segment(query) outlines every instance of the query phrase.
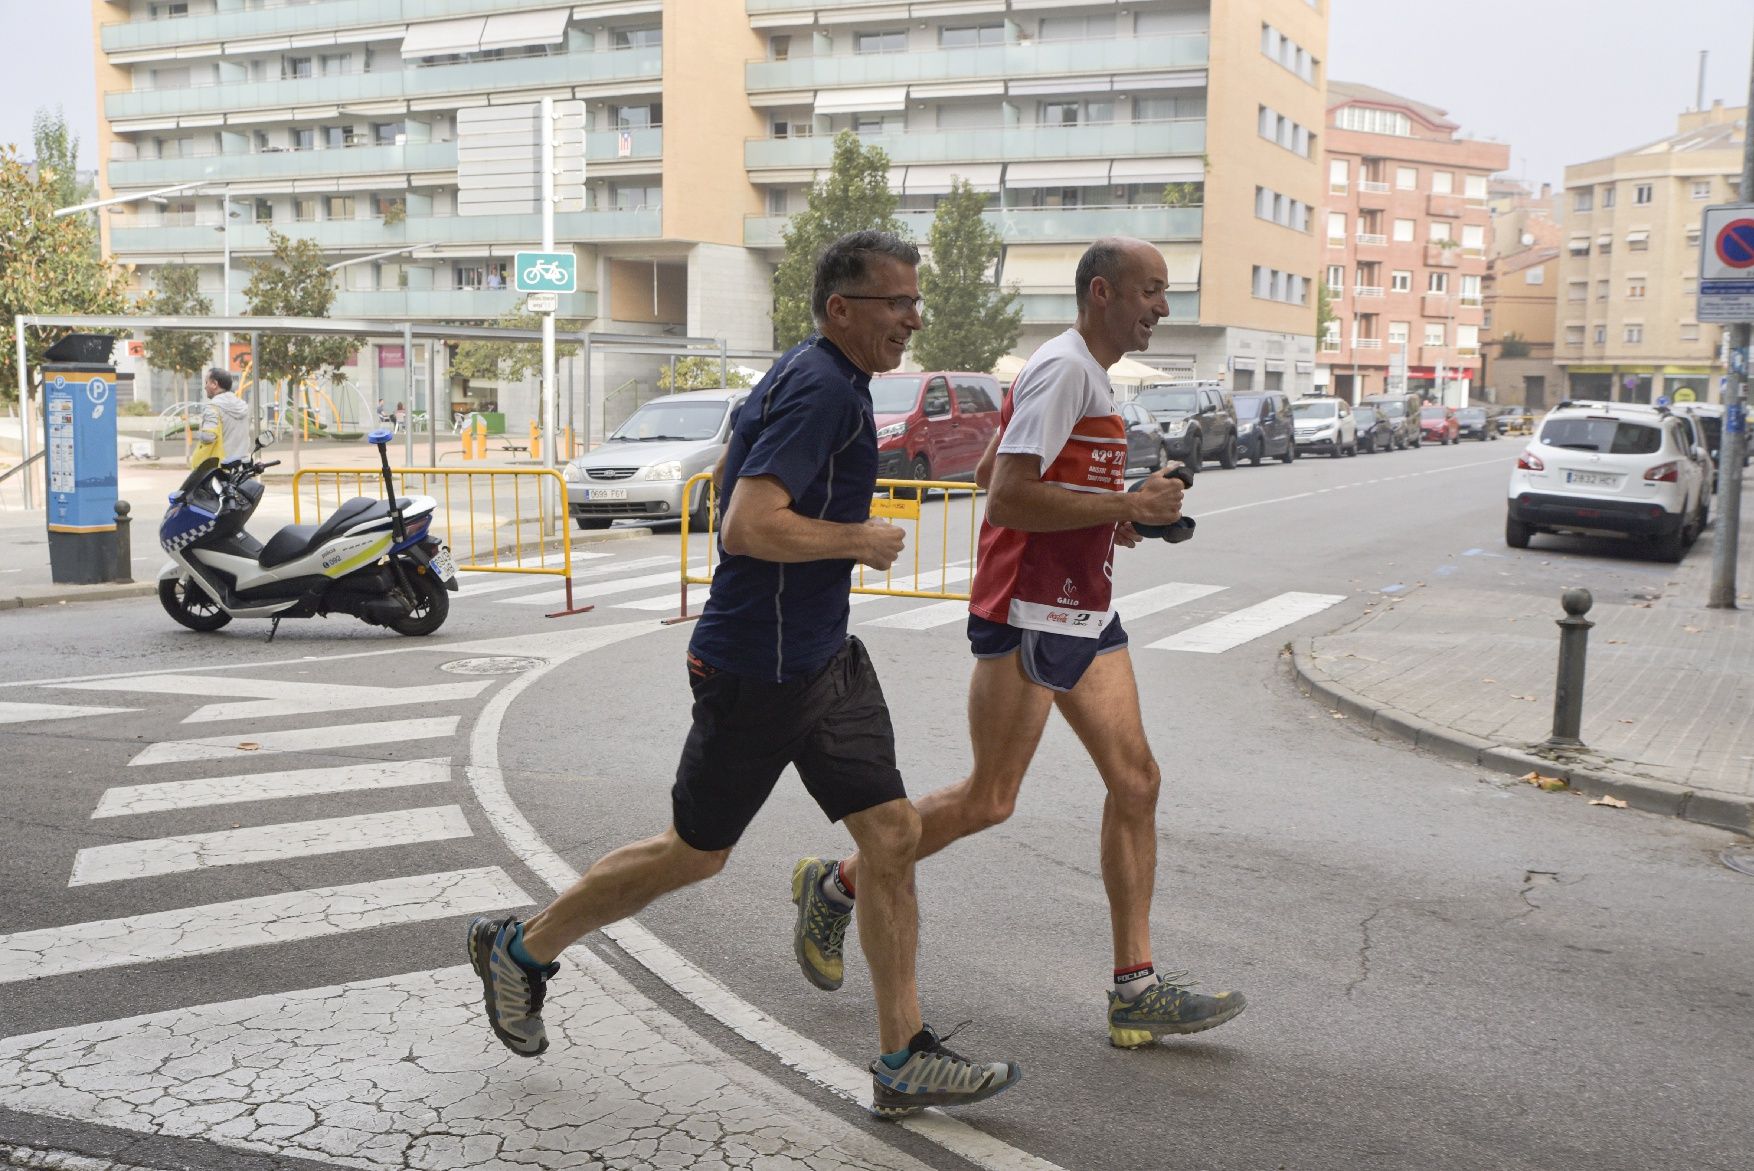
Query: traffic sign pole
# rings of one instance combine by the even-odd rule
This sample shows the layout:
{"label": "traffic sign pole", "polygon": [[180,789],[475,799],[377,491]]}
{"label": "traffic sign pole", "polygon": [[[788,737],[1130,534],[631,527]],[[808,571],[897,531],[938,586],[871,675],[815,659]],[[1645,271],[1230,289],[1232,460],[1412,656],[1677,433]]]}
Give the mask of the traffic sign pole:
{"label": "traffic sign pole", "polygon": [[[555,314],[551,311],[542,314],[542,355],[541,414],[545,436],[543,447],[544,465],[551,468],[555,466],[558,434],[558,418],[556,394]],[[554,227],[554,98],[544,97],[541,104],[542,166],[542,251],[551,252],[555,250]]]}
{"label": "traffic sign pole", "polygon": [[[1736,568],[1741,511],[1742,461],[1748,449],[1747,423],[1748,381],[1745,359],[1742,371],[1730,379],[1724,397],[1725,412],[1718,470],[1718,509],[1708,607],[1722,609],[1736,609]],[[1754,203],[1754,133],[1744,126],[1740,199],[1745,203]],[[1730,328],[1731,351],[1742,351],[1745,358],[1754,330],[1746,319]],[[1739,234],[1728,246],[1728,257],[1722,244],[1719,257],[1733,262],[1741,258],[1741,238]],[[1754,69],[1750,72],[1748,110],[1754,110]]]}

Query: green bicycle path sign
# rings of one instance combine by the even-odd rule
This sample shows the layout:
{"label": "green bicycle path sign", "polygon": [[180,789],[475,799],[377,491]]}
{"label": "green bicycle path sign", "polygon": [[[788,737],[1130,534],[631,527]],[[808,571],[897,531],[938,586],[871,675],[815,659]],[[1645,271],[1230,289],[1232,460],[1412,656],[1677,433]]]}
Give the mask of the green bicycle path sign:
{"label": "green bicycle path sign", "polygon": [[577,290],[576,256],[571,252],[518,251],[515,255],[514,276],[516,292],[531,293],[540,292],[573,293]]}

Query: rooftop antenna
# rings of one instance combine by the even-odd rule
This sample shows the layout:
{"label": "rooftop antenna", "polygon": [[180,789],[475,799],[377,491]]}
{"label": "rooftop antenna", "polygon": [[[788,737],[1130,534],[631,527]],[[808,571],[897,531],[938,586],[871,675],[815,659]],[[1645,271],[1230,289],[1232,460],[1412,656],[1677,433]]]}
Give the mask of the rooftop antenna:
{"label": "rooftop antenna", "polygon": [[1699,54],[1699,59],[1695,112],[1704,111],[1704,96],[1707,59],[1709,54],[1709,50],[1701,50]]}

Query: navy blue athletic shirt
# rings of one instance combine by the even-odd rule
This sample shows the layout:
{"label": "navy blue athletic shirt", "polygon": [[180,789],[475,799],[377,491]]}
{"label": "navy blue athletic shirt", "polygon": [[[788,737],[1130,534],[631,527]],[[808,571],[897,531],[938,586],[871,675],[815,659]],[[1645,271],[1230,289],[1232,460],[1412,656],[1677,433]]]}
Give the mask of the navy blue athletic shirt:
{"label": "navy blue athletic shirt", "polygon": [[[785,353],[744,402],[728,446],[721,508],[727,509],[740,477],[777,477],[791,497],[793,510],[804,516],[841,523],[862,523],[869,518],[878,460],[868,374],[856,368],[828,339],[814,336]],[[823,668],[846,641],[851,560],[840,559],[784,564],[724,554],[690,644],[691,651],[711,666],[743,676],[782,682],[808,676]]]}

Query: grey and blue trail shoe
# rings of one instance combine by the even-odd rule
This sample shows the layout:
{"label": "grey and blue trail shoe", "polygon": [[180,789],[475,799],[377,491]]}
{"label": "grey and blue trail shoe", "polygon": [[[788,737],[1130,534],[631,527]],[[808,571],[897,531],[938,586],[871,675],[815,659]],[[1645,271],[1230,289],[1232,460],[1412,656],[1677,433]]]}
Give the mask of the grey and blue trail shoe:
{"label": "grey and blue trail shoe", "polygon": [[1020,1081],[1022,1071],[1016,1062],[975,1063],[948,1049],[930,1026],[923,1026],[908,1044],[909,1058],[899,1069],[891,1069],[881,1056],[869,1066],[873,1076],[872,1113],[881,1118],[900,1118],[927,1107],[968,1105],[992,1097]]}
{"label": "grey and blue trail shoe", "polygon": [[1219,1026],[1241,1013],[1246,1006],[1246,999],[1241,992],[1222,991],[1210,996],[1193,992],[1189,984],[1181,982],[1186,973],[1163,976],[1135,1000],[1125,1003],[1115,992],[1108,993],[1108,1025],[1111,1045],[1122,1048],[1136,1048],[1151,1044],[1158,1036],[1196,1033]]}
{"label": "grey and blue trail shoe", "polygon": [[852,911],[839,909],[821,893],[821,883],[832,862],[820,858],[808,857],[797,862],[792,877],[792,900],[798,909],[794,933],[794,951],[803,974],[816,988],[832,991],[841,988],[844,977],[843,942]]}
{"label": "grey and blue trail shoe", "polygon": [[517,961],[508,949],[520,922],[514,916],[496,920],[478,915],[468,925],[467,942],[471,965],[482,982],[487,1016],[494,1035],[511,1051],[522,1056],[537,1057],[546,1051],[548,1043],[541,1015],[547,981],[560,970],[558,961],[534,968]]}

